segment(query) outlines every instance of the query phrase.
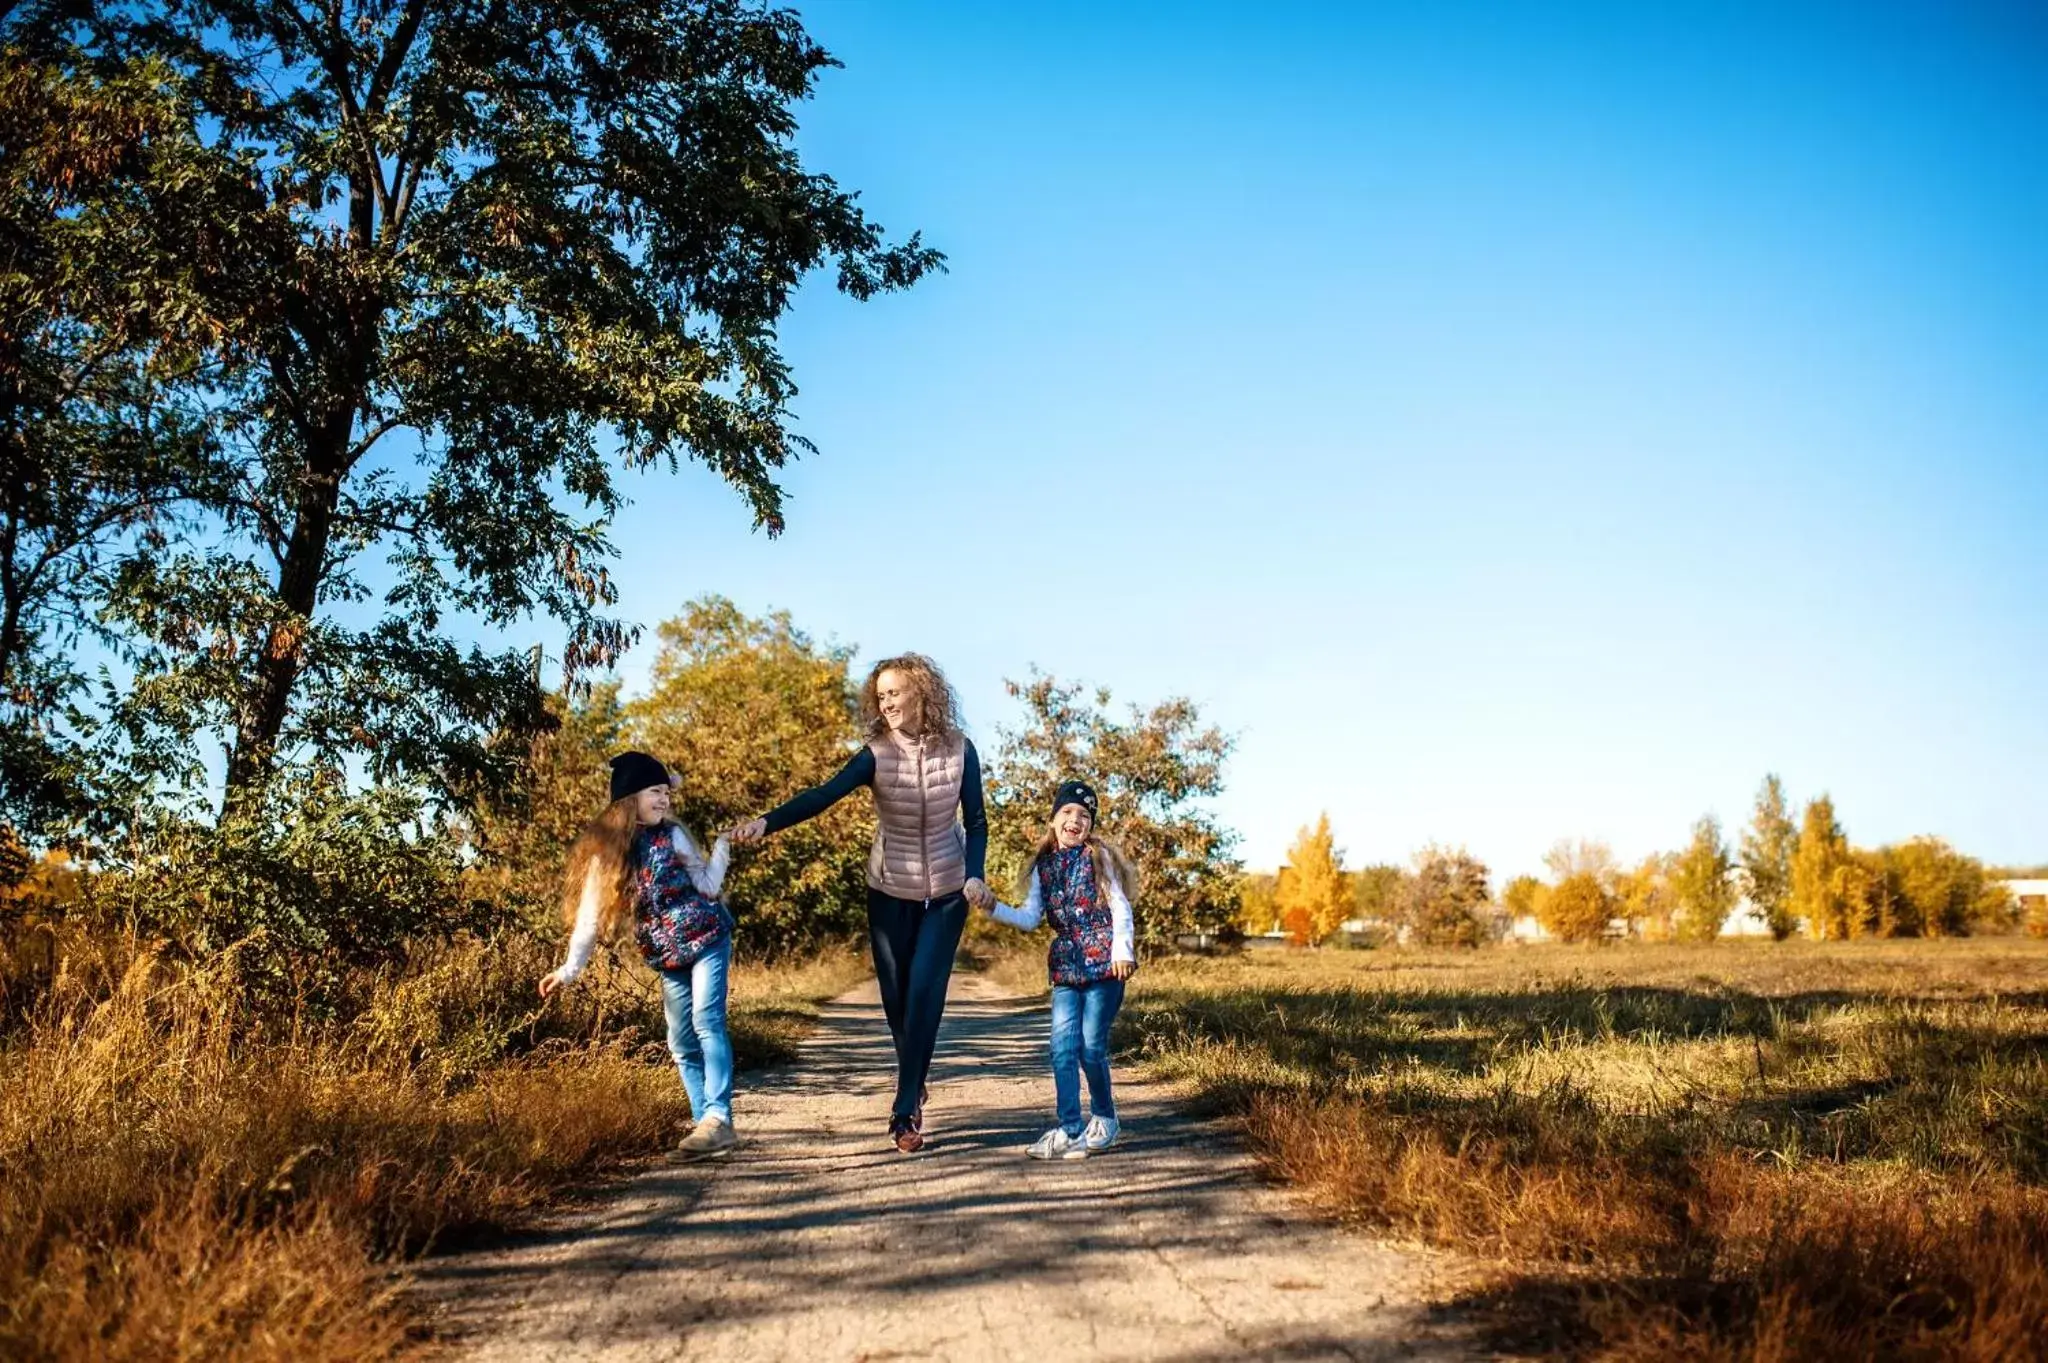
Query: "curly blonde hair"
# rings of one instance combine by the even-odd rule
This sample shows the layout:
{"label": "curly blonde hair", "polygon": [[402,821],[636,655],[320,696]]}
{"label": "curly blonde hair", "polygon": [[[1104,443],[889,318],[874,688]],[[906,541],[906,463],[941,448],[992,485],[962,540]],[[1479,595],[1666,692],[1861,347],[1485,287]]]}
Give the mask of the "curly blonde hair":
{"label": "curly blonde hair", "polygon": [[908,681],[915,700],[917,730],[926,736],[948,738],[962,733],[963,728],[957,696],[937,664],[925,655],[911,653],[884,659],[874,665],[860,691],[859,702],[860,721],[870,740],[887,733],[888,726],[879,709],[878,688],[879,678],[884,672],[896,671]]}

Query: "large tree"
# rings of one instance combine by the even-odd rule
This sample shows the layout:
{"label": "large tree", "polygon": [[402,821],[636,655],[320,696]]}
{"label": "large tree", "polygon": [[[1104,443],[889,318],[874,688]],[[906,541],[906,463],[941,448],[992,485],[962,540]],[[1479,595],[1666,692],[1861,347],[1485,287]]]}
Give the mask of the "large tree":
{"label": "large tree", "polygon": [[991,883],[1001,886],[1044,832],[1051,812],[1047,803],[1058,783],[1070,776],[1088,780],[1099,793],[1102,829],[1127,851],[1143,881],[1137,907],[1141,939],[1160,944],[1183,932],[1213,931],[1227,925],[1236,913],[1240,864],[1233,853],[1235,835],[1220,824],[1202,802],[1219,793],[1232,740],[1219,729],[1204,725],[1193,701],[1175,697],[1145,709],[1132,705],[1123,719],[1110,713],[1111,694],[1035,673],[1028,683],[1006,682],[1010,695],[1025,706],[1022,726],[1001,731],[998,751],[987,765],[991,815]]}
{"label": "large tree", "polygon": [[206,430],[232,462],[232,493],[212,499],[207,537],[191,548],[130,561],[113,614],[152,645],[139,659],[135,714],[183,733],[224,730],[229,805],[265,781],[282,757],[460,790],[512,769],[504,735],[548,727],[537,679],[522,650],[460,647],[447,633],[450,616],[499,629],[545,613],[566,630],[560,660],[571,679],[615,657],[631,632],[613,617],[605,523],[624,497],[617,472],[700,460],[731,484],[769,534],[783,524],[776,470],[806,444],[789,429],[790,375],[777,349],[776,325],[805,274],[826,263],[852,298],[910,285],[940,261],[914,237],[893,246],[835,182],[804,167],[794,147],[795,109],[832,61],[790,13],[739,0],[589,0],[546,6],[486,0],[174,0],[143,6],[46,1],[9,8],[5,34],[79,80],[110,80],[146,64],[176,113],[156,140],[179,149],[180,178],[140,166],[139,192],[158,205],[144,257],[180,261],[188,306],[162,321],[182,326],[207,374]]}

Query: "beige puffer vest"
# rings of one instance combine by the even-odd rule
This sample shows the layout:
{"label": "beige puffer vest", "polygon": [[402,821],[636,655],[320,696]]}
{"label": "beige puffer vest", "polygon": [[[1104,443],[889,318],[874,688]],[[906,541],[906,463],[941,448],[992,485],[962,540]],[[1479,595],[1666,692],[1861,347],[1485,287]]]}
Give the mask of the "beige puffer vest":
{"label": "beige puffer vest", "polygon": [[961,735],[926,740],[905,738],[893,730],[868,744],[876,762],[873,789],[878,827],[866,875],[870,886],[897,899],[926,900],[959,892],[966,880],[965,835],[958,816],[965,761],[965,740]]}

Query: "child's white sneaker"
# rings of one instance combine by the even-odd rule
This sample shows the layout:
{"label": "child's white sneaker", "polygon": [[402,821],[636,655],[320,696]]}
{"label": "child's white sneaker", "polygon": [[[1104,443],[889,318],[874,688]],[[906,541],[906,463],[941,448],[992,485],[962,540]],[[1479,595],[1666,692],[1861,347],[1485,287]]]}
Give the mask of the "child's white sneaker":
{"label": "child's white sneaker", "polygon": [[1106,1118],[1097,1116],[1090,1119],[1082,1138],[1086,1150],[1092,1153],[1107,1150],[1116,1143],[1120,1135],[1120,1120],[1114,1116]]}
{"label": "child's white sneaker", "polygon": [[1081,1137],[1069,1136],[1062,1128],[1056,1127],[1047,1132],[1028,1148],[1027,1153],[1032,1158],[1042,1160],[1078,1160],[1087,1158],[1088,1147],[1085,1143],[1085,1135]]}

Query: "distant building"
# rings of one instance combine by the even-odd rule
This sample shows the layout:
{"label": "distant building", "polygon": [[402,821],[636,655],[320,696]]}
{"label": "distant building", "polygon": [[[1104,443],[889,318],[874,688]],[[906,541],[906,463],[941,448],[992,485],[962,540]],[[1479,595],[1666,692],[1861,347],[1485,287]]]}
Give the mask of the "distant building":
{"label": "distant building", "polygon": [[2048,879],[2031,878],[2006,880],[2002,882],[2013,894],[2018,902],[2023,920],[2032,918],[2038,915],[2048,916]]}

